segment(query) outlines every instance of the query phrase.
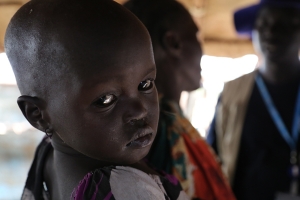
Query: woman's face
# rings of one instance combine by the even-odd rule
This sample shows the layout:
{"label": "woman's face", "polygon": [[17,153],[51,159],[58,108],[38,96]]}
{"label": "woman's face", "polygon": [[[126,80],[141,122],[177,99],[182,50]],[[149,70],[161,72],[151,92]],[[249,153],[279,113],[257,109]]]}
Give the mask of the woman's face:
{"label": "woman's face", "polygon": [[298,10],[289,8],[283,8],[267,6],[262,8],[259,13],[255,23],[255,29],[253,33],[253,38],[254,46],[265,56],[271,58],[275,58],[294,51],[298,51],[300,43],[300,15]]}
{"label": "woman's face", "polygon": [[202,48],[197,36],[199,33],[199,31],[196,25],[191,17],[189,15],[189,17],[186,21],[185,30],[182,30],[182,60],[181,58],[182,67],[180,68],[180,72],[182,80],[181,82],[184,86],[184,90],[189,91],[191,91],[199,88],[200,86],[201,74],[201,68],[200,64],[202,56]]}

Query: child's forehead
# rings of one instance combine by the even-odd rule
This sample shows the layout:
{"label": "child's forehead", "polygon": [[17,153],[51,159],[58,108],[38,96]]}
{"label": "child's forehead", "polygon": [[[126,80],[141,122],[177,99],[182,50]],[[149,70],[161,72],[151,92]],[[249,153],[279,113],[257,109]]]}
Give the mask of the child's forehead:
{"label": "child's forehead", "polygon": [[[84,38],[75,34],[74,39],[69,40],[68,35],[64,38],[60,45],[61,47],[61,55],[66,55],[59,58],[68,62],[65,64],[71,68],[70,70],[82,74],[86,73],[90,76],[96,73],[111,74],[117,74],[116,70],[120,69],[125,70],[123,69],[130,70],[134,66],[138,65],[142,68],[145,64],[145,62],[152,62],[148,59],[153,57],[152,47],[150,38],[147,33],[142,30],[135,29],[135,32],[129,33],[127,34],[123,32],[123,35],[113,34],[109,37],[102,37],[96,34],[90,34],[88,37]],[[75,42],[77,37],[79,42]]]}
{"label": "child's forehead", "polygon": [[150,41],[146,41],[139,46],[132,45],[126,44],[121,45],[117,51],[117,49],[106,52],[102,54],[92,53],[88,56],[84,56],[84,59],[77,57],[78,61],[75,59],[71,60],[70,64],[72,65],[72,72],[81,82],[86,87],[92,87],[95,85],[100,84],[104,85],[114,81],[122,82],[126,83],[137,80],[141,81],[147,75],[153,71],[155,75],[155,66],[153,54]]}
{"label": "child's forehead", "polygon": [[[6,50],[18,81],[18,85],[22,94],[38,94],[43,93],[42,88],[48,88],[54,82],[63,79],[64,75],[75,71],[79,73],[83,72],[87,69],[99,68],[113,64],[119,57],[124,56],[131,52],[127,50],[127,46],[132,46],[151,43],[148,33],[141,23],[136,19],[134,15],[120,5],[110,0],[102,0],[98,1],[88,0],[84,1],[80,0],[47,0],[39,1],[33,0],[28,3],[18,11],[11,21],[6,34]],[[40,88],[37,93],[34,88]],[[89,74],[93,71],[86,70]],[[36,87],[40,85],[44,87]]]}
{"label": "child's forehead", "polygon": [[[62,61],[67,58],[66,67],[70,66],[68,71],[76,77],[77,77],[81,84],[86,84],[90,85],[97,84],[106,84],[114,80],[129,80],[125,77],[132,77],[132,75],[137,73],[137,69],[141,72],[141,76],[146,74],[150,69],[155,70],[154,58],[152,48],[151,41],[148,33],[139,27],[135,27],[134,31],[127,32],[123,31],[122,35],[113,33],[108,37],[103,37],[93,33],[88,36],[90,37],[81,38],[80,34],[74,34],[74,38],[82,39],[77,42],[65,42],[69,39],[67,34],[60,46],[63,46],[61,55],[62,54],[67,56],[61,57]],[[73,41],[77,41],[74,39],[70,40]]]}

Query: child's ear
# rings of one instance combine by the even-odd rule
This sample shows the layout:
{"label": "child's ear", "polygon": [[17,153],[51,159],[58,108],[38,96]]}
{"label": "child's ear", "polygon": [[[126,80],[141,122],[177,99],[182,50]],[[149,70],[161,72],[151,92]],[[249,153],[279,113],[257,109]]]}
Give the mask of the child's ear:
{"label": "child's ear", "polygon": [[32,97],[23,95],[18,98],[17,102],[23,114],[30,124],[34,127],[44,132],[49,126],[49,125],[45,119],[45,115],[43,115],[44,111],[44,107],[43,103],[40,99],[36,97]]}
{"label": "child's ear", "polygon": [[167,31],[164,35],[162,39],[162,43],[164,48],[166,52],[172,56],[177,57],[179,57],[181,54],[181,40],[179,34],[173,31]]}

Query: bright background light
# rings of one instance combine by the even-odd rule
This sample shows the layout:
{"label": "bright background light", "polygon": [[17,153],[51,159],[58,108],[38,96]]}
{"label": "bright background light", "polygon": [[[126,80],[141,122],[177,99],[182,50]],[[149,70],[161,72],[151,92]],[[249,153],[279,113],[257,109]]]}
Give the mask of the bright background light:
{"label": "bright background light", "polygon": [[11,67],[8,59],[5,53],[0,53],[0,84],[15,85],[16,85],[16,82],[15,77],[13,73],[13,71]]}
{"label": "bright background light", "polygon": [[191,93],[183,92],[181,101],[181,105],[184,110],[185,115],[189,118],[194,127],[198,130],[203,137],[206,137],[207,132],[210,124],[214,115],[215,109],[219,96],[223,89],[225,83],[229,81],[237,78],[243,75],[251,72],[255,70],[258,60],[258,56],[250,54],[252,55],[246,55],[242,57],[236,58],[221,57],[207,56],[208,55],[203,56],[201,61],[202,73],[202,81],[203,87]]}

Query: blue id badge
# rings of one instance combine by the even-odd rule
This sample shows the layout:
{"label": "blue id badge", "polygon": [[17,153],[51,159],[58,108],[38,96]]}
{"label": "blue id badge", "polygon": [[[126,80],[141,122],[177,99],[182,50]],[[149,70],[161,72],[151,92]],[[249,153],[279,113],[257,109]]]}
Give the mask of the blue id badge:
{"label": "blue id badge", "polygon": [[277,193],[275,199],[276,200],[300,200],[300,197],[299,196],[291,195],[293,194],[283,193]]}
{"label": "blue id badge", "polygon": [[[299,173],[299,166],[295,164],[297,162],[294,162],[291,160],[292,165],[291,166],[289,172],[290,175],[292,180],[290,186],[290,193],[282,193],[280,192],[276,194],[275,199],[276,200],[300,200],[300,196],[298,196],[298,189],[299,185],[298,181]],[[293,158],[292,156],[291,158]]]}

